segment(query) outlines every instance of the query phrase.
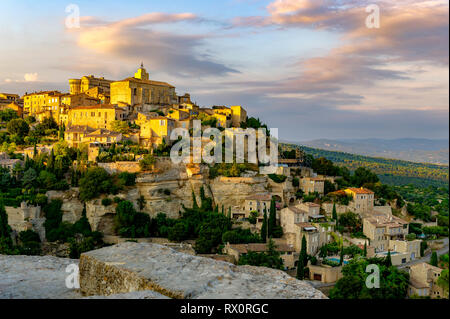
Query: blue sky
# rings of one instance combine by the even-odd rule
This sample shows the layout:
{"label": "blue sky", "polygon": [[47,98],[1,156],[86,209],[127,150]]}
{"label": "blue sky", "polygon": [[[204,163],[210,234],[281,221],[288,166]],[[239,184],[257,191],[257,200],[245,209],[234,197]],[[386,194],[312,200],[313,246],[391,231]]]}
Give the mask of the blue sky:
{"label": "blue sky", "polygon": [[[306,0],[152,1],[73,1],[80,9],[81,29],[67,29],[65,8],[72,2],[52,1],[1,0],[0,5],[0,35],[5,46],[0,48],[0,92],[21,93],[44,89],[68,90],[68,79],[92,74],[113,79],[121,79],[132,75],[142,60],[153,79],[167,81],[176,86],[179,94],[189,92],[201,106],[242,104],[253,116],[259,117],[273,127],[279,127],[280,138],[299,141],[320,138],[392,138],[407,137],[448,138],[448,1],[438,0],[426,1]],[[366,6],[375,2],[380,8],[380,29],[369,29],[365,26]]]}

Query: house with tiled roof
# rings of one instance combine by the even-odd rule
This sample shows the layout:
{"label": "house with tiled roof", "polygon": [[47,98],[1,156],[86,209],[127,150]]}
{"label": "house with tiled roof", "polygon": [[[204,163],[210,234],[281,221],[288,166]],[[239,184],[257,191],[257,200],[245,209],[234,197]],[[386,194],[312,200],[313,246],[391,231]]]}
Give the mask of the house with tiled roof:
{"label": "house with tiled roof", "polygon": [[416,264],[409,267],[410,282],[408,289],[408,297],[415,296],[423,297],[440,298],[445,298],[443,289],[437,283],[438,280],[442,272],[441,268],[433,266],[427,263],[423,262],[422,263]]}
{"label": "house with tiled roof", "polygon": [[346,194],[352,197],[352,201],[350,202],[349,207],[352,211],[360,215],[363,215],[372,212],[374,207],[374,192],[368,189],[362,187],[360,188],[348,188],[344,190]]}

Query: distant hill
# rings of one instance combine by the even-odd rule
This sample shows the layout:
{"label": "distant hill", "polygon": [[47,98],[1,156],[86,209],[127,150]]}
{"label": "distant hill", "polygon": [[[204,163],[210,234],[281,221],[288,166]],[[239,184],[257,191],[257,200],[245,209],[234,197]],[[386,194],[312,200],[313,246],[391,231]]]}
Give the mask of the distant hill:
{"label": "distant hill", "polygon": [[320,139],[296,143],[306,146],[326,150],[343,152],[368,156],[397,159],[414,162],[423,163],[442,164],[449,165],[449,141],[445,139],[440,140],[412,138],[392,139],[374,139],[344,139],[340,140],[324,139]]}
{"label": "distant hill", "polygon": [[428,163],[419,163],[394,159],[389,159],[378,157],[372,157],[341,152],[318,149],[296,144],[288,143],[282,143],[280,146],[290,148],[301,148],[306,154],[310,154],[316,158],[320,157],[324,157],[332,161],[337,165],[344,166],[353,171],[360,167],[364,167],[368,168],[377,174],[382,182],[391,185],[403,185],[412,184],[421,187],[426,187],[431,185],[439,187],[448,187],[449,183],[449,167],[445,165],[439,165]]}

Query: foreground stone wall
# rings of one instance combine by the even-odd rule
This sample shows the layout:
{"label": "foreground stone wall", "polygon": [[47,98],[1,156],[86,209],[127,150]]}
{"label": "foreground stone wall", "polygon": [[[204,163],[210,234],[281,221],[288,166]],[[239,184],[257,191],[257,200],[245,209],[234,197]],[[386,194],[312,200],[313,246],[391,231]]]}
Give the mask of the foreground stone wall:
{"label": "foreground stone wall", "polygon": [[180,253],[170,248],[156,244],[127,242],[82,254],[80,261],[80,280],[81,292],[86,295],[109,295],[147,290],[151,290],[171,298],[194,299],[211,298],[215,299],[224,298],[264,298],[325,299],[324,295],[306,282],[297,280],[281,271],[262,267],[244,266],[236,266],[226,262]]}

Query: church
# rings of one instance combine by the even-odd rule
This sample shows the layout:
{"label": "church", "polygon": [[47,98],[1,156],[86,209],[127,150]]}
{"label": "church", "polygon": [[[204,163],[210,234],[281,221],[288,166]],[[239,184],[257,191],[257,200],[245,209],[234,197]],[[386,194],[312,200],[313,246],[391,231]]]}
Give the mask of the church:
{"label": "church", "polygon": [[135,106],[152,105],[170,105],[175,104],[179,101],[175,91],[175,87],[165,82],[155,81],[149,79],[149,74],[144,67],[142,63],[141,66],[135,74],[134,77],[127,78],[123,80],[110,83],[111,104]]}

